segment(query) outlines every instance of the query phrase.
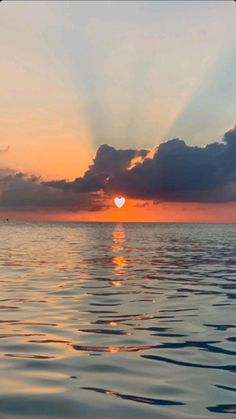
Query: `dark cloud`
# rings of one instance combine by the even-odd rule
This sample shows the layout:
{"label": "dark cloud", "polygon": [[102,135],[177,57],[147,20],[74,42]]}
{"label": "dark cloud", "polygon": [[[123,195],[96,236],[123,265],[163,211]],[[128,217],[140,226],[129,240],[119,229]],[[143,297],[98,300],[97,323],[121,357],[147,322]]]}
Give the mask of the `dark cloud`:
{"label": "dark cloud", "polygon": [[109,183],[109,179],[114,176],[125,173],[133,158],[139,157],[144,158],[147,154],[149,150],[134,150],[130,149],[122,150],[117,150],[114,148],[107,145],[101,145],[98,149],[93,163],[85,173],[83,177],[77,178],[72,182],[67,182],[63,180],[47,182],[47,185],[60,188],[61,189],[68,189],[80,192],[92,192],[105,189],[105,185]]}
{"label": "dark cloud", "polygon": [[21,211],[42,210],[58,212],[63,211],[80,211],[84,210],[89,211],[95,211],[103,209],[106,207],[101,193],[76,193],[70,190],[62,190],[45,185],[37,176],[28,176],[23,173],[14,173],[3,170],[0,174],[0,210],[6,210]]}
{"label": "dark cloud", "polygon": [[[149,200],[195,202],[225,202],[236,201],[236,127],[226,132],[221,143],[213,143],[203,147],[190,147],[182,140],[174,139],[161,144],[152,158],[148,158],[146,150],[117,150],[106,145],[101,146],[98,150],[93,163],[83,177],[70,182],[61,181],[57,182],[49,182],[48,185],[60,188],[80,191],[95,191],[102,190],[108,194],[119,193],[128,197]],[[130,165],[133,158],[138,156],[143,158],[141,162],[137,162],[135,166],[130,169]]]}
{"label": "dark cloud", "polygon": [[149,206],[149,202],[145,201],[143,202],[139,202],[135,204],[135,207],[140,208],[144,208]]}
{"label": "dark cloud", "polygon": [[221,143],[213,143],[203,147],[195,147],[189,146],[183,141],[179,139],[174,139],[161,144],[151,157],[147,150],[119,150],[104,144],[98,149],[93,163],[82,177],[77,178],[73,181],[57,180],[46,182],[37,177],[11,171],[0,169],[0,209],[6,209],[20,211],[36,210],[59,211],[95,211],[107,208],[106,197],[116,194],[143,200],[142,206],[147,206],[150,199],[156,203],[163,201],[196,202],[229,202],[236,201],[236,127],[225,133]]}

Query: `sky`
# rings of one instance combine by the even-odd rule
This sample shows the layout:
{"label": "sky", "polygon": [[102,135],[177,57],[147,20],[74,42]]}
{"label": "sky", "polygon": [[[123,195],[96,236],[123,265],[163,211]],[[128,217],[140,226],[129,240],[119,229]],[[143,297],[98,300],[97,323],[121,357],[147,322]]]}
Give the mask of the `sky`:
{"label": "sky", "polygon": [[[236,28],[235,23],[236,5],[234,1],[125,1],[5,1],[0,2],[0,50],[1,62],[0,75],[0,216],[17,218],[110,221],[169,221],[236,222],[235,170],[236,160],[234,127],[236,123]],[[118,194],[126,196],[126,204],[120,211],[114,207],[113,198]]]}

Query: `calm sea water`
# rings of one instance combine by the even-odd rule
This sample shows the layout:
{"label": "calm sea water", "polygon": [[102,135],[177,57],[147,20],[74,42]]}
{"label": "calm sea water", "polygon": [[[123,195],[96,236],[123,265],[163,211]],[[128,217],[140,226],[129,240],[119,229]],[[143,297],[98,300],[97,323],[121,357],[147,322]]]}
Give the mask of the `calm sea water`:
{"label": "calm sea water", "polygon": [[30,223],[1,221],[0,229],[0,418],[53,418],[140,419],[147,418],[169,419],[226,418],[236,414],[236,225],[134,224],[76,223]]}

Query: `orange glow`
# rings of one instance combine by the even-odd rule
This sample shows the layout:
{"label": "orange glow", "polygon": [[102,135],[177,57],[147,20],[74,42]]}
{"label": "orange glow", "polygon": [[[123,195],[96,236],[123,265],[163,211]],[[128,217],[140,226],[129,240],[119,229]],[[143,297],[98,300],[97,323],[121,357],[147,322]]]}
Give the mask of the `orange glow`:
{"label": "orange glow", "polygon": [[84,135],[80,135],[80,133],[72,133],[64,132],[57,135],[40,138],[39,134],[35,139],[33,148],[28,141],[28,143],[25,138],[15,143],[11,138],[11,147],[8,153],[6,153],[1,157],[1,161],[5,166],[13,168],[16,170],[41,176],[45,179],[62,179],[66,178],[71,180],[83,174],[87,168],[91,161],[94,151],[90,143],[90,139]]}
{"label": "orange glow", "polygon": [[[95,152],[92,134],[84,106],[83,94],[71,84],[71,80],[64,72],[63,60],[59,60],[56,69],[53,73],[53,77],[48,77],[52,69],[48,60],[41,60],[40,71],[27,72],[27,65],[21,66],[17,60],[7,64],[7,59],[3,64],[0,85],[2,104],[1,111],[2,121],[0,129],[0,137],[4,142],[3,147],[10,145],[9,151],[1,155],[1,164],[12,169],[41,176],[45,179],[59,179],[65,178],[72,179],[83,174],[90,164]],[[40,52],[39,48],[33,48],[30,55],[30,61],[40,57]]]}
{"label": "orange glow", "polygon": [[118,323],[114,321],[110,321],[112,322],[109,322],[109,325],[114,327],[115,326],[119,325],[118,324]]}
{"label": "orange glow", "polygon": [[[114,269],[113,271],[114,275],[119,276],[123,275],[125,272],[125,268],[128,264],[128,262],[124,256],[121,252],[124,251],[124,247],[123,242],[124,244],[126,240],[125,237],[125,232],[122,226],[122,225],[119,224],[115,226],[113,233],[113,243],[111,247],[111,251],[114,253],[114,257],[112,259],[112,264],[114,265]],[[115,280],[111,282],[113,286],[120,287],[122,286],[122,282]],[[119,243],[119,245],[116,244]]]}
{"label": "orange glow", "polygon": [[113,281],[111,282],[113,286],[120,287],[122,287],[122,283],[119,281]]}
{"label": "orange glow", "polygon": [[122,256],[117,256],[113,258],[113,263],[115,266],[115,268],[121,268],[127,265],[127,263],[124,257]]}
{"label": "orange glow", "polygon": [[127,170],[131,170],[132,168],[136,166],[137,163],[142,163],[144,159],[144,158],[140,156],[136,156],[138,157],[135,157],[131,160],[130,165],[127,169]]}
{"label": "orange glow", "polygon": [[130,163],[130,166],[126,169],[129,170],[130,170],[134,168],[138,163],[142,163],[145,159],[152,159],[154,156],[156,152],[158,147],[155,147],[149,151],[145,157],[137,156],[132,159]]}
{"label": "orange glow", "polygon": [[156,204],[151,201],[131,200],[127,198],[125,206],[120,209],[115,208],[112,204],[108,210],[104,211],[99,211],[94,214],[88,213],[78,213],[74,215],[73,219],[82,221],[123,222],[173,222],[180,223],[184,222],[197,223],[236,223],[236,203],[215,204],[201,203],[164,202]]}
{"label": "orange glow", "polygon": [[116,353],[120,351],[120,348],[118,347],[109,347],[109,352],[114,353]]}
{"label": "orange glow", "polygon": [[[123,243],[125,240],[125,233],[123,227],[120,225],[119,225],[114,229],[113,236],[113,241],[116,243]],[[116,246],[120,248],[118,249],[112,248],[113,252],[115,250],[122,250],[123,248],[123,246]]]}
{"label": "orange glow", "polygon": [[118,252],[122,250],[123,248],[123,247],[118,245],[114,245],[113,247],[112,245],[112,249],[114,252]]}
{"label": "orange glow", "polygon": [[[21,212],[4,210],[0,212],[0,218],[4,220],[5,218],[20,220],[30,220],[81,221],[104,222],[174,222],[179,223],[183,222],[198,223],[236,223],[236,203],[215,204],[199,203],[178,203],[166,202],[155,204],[151,201],[144,202],[139,200],[131,200],[127,198],[126,203],[121,209],[116,208],[112,200],[109,200],[110,207],[108,210],[92,212],[86,211],[70,212],[60,211],[56,212],[40,211],[35,212],[27,211]],[[113,246],[120,246],[120,243],[114,243]],[[138,206],[143,204],[146,206]]]}
{"label": "orange glow", "polygon": [[148,159],[153,159],[154,156],[158,148],[159,147],[154,147],[154,148],[150,150],[148,154],[147,154],[145,158]]}

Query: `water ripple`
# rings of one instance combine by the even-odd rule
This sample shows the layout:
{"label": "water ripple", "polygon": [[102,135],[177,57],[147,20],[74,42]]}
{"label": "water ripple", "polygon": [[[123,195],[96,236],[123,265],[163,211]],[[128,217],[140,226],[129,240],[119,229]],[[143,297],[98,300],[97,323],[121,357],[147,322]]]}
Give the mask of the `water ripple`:
{"label": "water ripple", "polygon": [[145,397],[132,395],[128,394],[119,393],[111,390],[101,389],[102,388],[85,387],[81,387],[82,389],[92,391],[110,396],[114,396],[125,400],[129,400],[134,402],[147,404],[152,405],[173,406],[179,405],[183,405],[184,403],[176,401],[152,398]]}
{"label": "water ripple", "polygon": [[43,419],[47,418],[74,419],[83,418],[112,419],[197,419],[220,418],[235,414],[236,330],[235,312],[236,306],[236,225],[144,224],[80,223],[0,223],[1,236],[0,247],[0,342],[0,389],[0,417],[4,419]]}

